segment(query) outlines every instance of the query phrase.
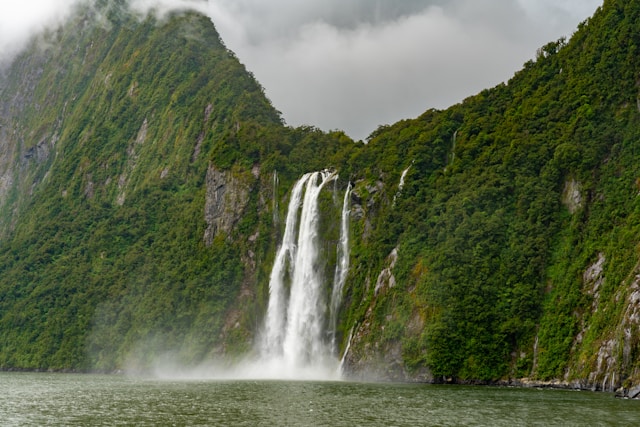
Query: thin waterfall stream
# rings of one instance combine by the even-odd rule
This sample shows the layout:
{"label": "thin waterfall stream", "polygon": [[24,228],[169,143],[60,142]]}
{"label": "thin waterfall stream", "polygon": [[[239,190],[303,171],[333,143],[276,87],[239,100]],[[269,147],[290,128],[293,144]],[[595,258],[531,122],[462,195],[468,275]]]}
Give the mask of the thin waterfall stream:
{"label": "thin waterfall stream", "polygon": [[341,224],[339,244],[337,246],[337,256],[333,287],[331,296],[330,311],[330,322],[329,322],[331,337],[331,345],[333,353],[337,353],[336,335],[338,314],[342,301],[342,295],[348,272],[349,266],[349,231],[350,209],[350,202],[352,186],[350,182],[344,196],[341,214]]}

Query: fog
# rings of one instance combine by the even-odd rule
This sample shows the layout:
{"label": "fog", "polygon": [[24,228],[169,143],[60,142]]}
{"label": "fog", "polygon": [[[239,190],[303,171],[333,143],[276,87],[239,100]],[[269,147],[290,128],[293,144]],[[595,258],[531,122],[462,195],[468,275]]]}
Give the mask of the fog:
{"label": "fog", "polygon": [[[417,116],[429,108],[445,108],[471,95],[508,79],[528,60],[534,57],[537,48],[562,36],[570,36],[578,24],[593,13],[603,0],[402,0],[269,0],[130,0],[131,5],[142,15],[153,9],[159,13],[184,8],[195,9],[211,17],[226,44],[258,79],[276,108],[283,112],[284,118],[291,125],[314,125],[326,130],[341,129],[356,139],[363,139],[379,125]],[[76,5],[90,0],[24,0],[20,2],[4,2],[0,7],[0,60],[11,58],[22,48],[33,34],[60,25]]]}

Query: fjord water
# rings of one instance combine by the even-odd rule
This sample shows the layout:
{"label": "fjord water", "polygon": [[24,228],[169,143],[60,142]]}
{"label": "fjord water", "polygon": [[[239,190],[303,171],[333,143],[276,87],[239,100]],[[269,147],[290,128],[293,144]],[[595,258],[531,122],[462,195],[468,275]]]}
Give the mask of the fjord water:
{"label": "fjord water", "polygon": [[3,426],[78,425],[134,425],[139,426],[168,425],[247,426],[584,426],[632,426],[640,420],[640,402],[613,398],[611,394],[587,392],[509,388],[337,382],[263,381],[163,380],[115,375],[58,374],[40,373],[0,373],[0,422]]}

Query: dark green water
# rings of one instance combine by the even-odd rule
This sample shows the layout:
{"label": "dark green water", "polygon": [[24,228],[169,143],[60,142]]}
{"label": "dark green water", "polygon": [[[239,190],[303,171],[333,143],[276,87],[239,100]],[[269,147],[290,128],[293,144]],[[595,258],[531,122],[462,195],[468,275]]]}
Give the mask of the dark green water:
{"label": "dark green water", "polygon": [[640,424],[640,401],[615,399],[611,394],[569,391],[476,387],[335,382],[245,381],[170,381],[117,376],[28,373],[0,373],[0,426],[76,425],[195,426],[423,426],[631,426]]}

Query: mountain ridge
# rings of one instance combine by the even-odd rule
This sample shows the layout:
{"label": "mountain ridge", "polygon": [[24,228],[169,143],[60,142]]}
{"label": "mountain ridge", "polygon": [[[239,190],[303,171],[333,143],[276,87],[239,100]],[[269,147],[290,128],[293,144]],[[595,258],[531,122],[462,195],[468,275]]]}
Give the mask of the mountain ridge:
{"label": "mountain ridge", "polygon": [[[140,21],[121,8],[106,9],[110,26],[92,26],[82,15],[55,34],[56,49],[40,51],[35,46],[15,60],[0,88],[2,120],[0,170],[0,266],[0,364],[2,368],[103,370],[147,369],[162,352],[173,352],[181,363],[194,364],[212,358],[249,352],[259,332],[267,298],[269,270],[278,242],[289,188],[306,172],[331,168],[341,174],[334,191],[343,191],[351,181],[351,261],[336,337],[349,375],[435,382],[556,381],[582,388],[613,390],[640,382],[638,306],[638,169],[633,160],[638,152],[639,103],[637,46],[640,3],[608,0],[571,37],[546,44],[510,81],[475,95],[456,105],[376,129],[363,145],[338,131],[326,133],[312,127],[287,128],[259,85],[221,41],[210,20],[188,11],[160,21],[151,16]],[[337,240],[336,227],[327,218],[322,221],[327,240]],[[322,210],[335,213],[336,205],[328,195],[321,200]],[[335,255],[326,255],[327,269],[333,266]]]}

